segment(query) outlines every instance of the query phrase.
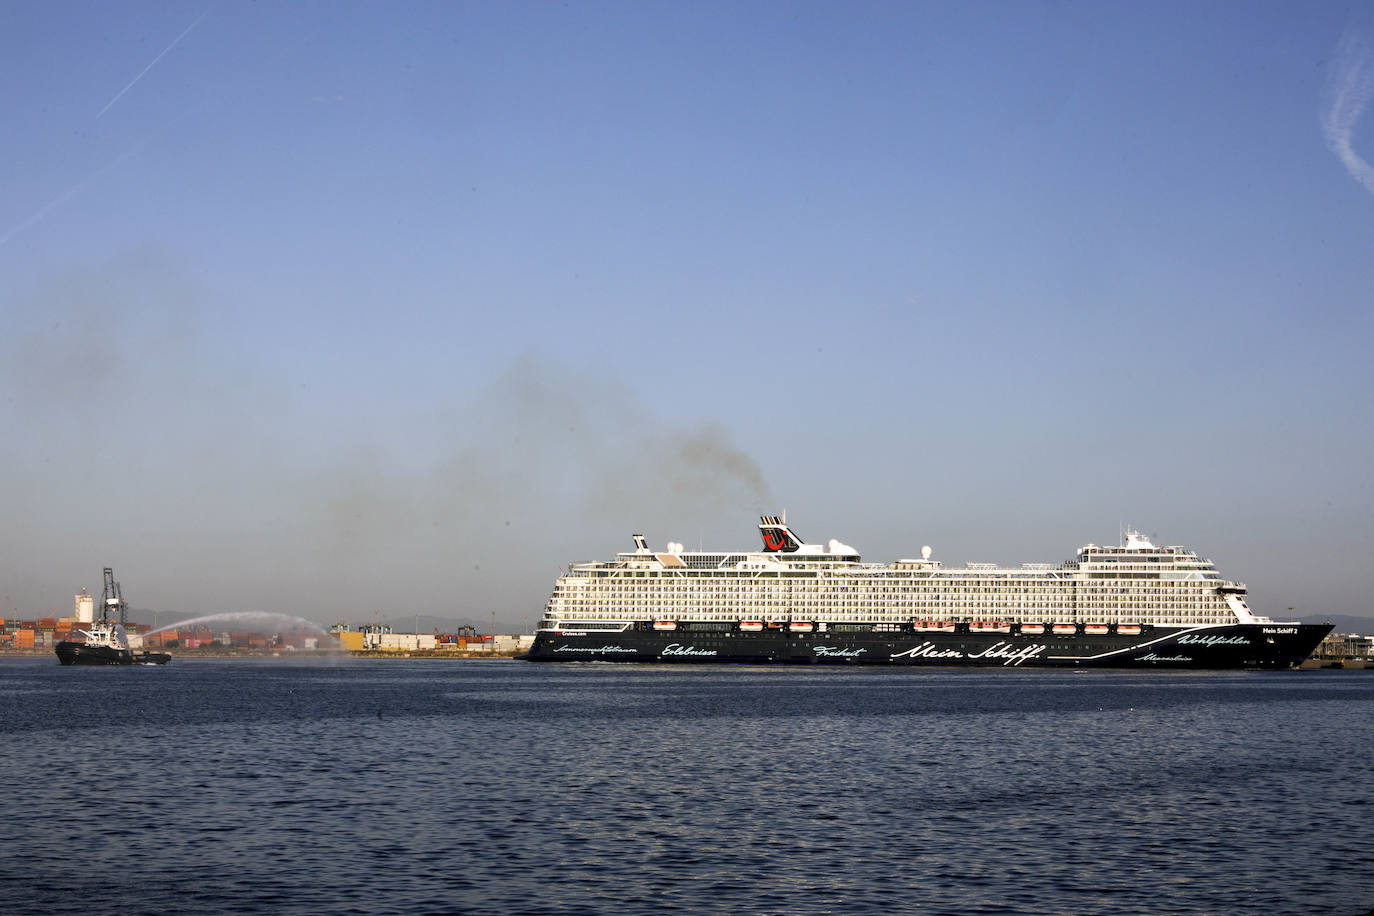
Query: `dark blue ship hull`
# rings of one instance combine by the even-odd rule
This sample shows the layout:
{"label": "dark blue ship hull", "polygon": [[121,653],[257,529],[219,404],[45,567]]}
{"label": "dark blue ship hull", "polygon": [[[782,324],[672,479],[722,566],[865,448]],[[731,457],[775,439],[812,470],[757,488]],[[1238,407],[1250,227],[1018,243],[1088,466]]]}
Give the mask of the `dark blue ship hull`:
{"label": "dark blue ship hull", "polygon": [[80,642],[62,641],[54,648],[61,665],[98,666],[125,665],[166,664],[172,658],[168,653],[138,652],[106,646],[91,646]]}
{"label": "dark blue ship hull", "polygon": [[533,661],[693,662],[700,663],[915,665],[1008,667],[1082,667],[1220,669],[1258,668],[1283,669],[1299,666],[1331,630],[1331,625],[1277,624],[1244,624],[1215,627],[1142,627],[1140,634],[1088,634],[1081,625],[1073,635],[1054,635],[1047,625],[1043,634],[1002,633],[972,632],[964,624],[955,632],[923,632],[908,628],[886,631],[829,628],[818,632],[792,632],[784,628],[745,632],[733,624],[690,624],[665,632],[644,623],[625,630],[540,630],[525,660]]}

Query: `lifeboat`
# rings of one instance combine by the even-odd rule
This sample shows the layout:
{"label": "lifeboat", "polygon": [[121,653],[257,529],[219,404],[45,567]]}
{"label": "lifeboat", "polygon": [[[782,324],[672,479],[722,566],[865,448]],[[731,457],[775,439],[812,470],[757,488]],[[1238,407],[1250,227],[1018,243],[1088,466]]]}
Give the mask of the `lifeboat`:
{"label": "lifeboat", "polygon": [[654,630],[667,631],[671,631],[677,629],[677,623],[674,621],[654,621],[652,626]]}
{"label": "lifeboat", "polygon": [[1136,624],[1117,624],[1117,634],[1132,636],[1141,634],[1141,627]]}
{"label": "lifeboat", "polygon": [[1042,635],[1045,628],[1043,624],[1021,624],[1019,632],[1023,635]]}
{"label": "lifeboat", "polygon": [[1010,633],[1011,628],[1010,623],[1003,621],[972,621],[969,625],[970,632],[979,633]]}
{"label": "lifeboat", "polygon": [[748,631],[753,632],[762,630],[764,625],[761,621],[741,621],[738,628],[742,631]]}
{"label": "lifeboat", "polygon": [[1077,628],[1075,624],[1054,624],[1052,627],[1052,633],[1055,635],[1073,635],[1077,633]]}
{"label": "lifeboat", "polygon": [[794,632],[810,632],[814,630],[814,624],[809,621],[793,621],[788,624],[789,631]]}
{"label": "lifeboat", "polygon": [[950,621],[930,620],[916,621],[912,625],[916,631],[927,632],[954,632],[956,627],[954,622]]}
{"label": "lifeboat", "polygon": [[1106,635],[1109,629],[1107,624],[1086,624],[1084,627],[1084,633],[1087,635]]}

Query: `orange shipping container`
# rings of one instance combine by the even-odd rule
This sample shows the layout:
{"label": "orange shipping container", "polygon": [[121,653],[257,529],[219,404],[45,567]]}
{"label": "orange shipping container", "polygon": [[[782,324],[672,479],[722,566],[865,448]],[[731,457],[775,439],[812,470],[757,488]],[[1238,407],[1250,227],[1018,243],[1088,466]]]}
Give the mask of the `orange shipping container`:
{"label": "orange shipping container", "polygon": [[35,631],[32,629],[24,629],[16,632],[14,641],[14,645],[18,648],[33,648],[35,644]]}

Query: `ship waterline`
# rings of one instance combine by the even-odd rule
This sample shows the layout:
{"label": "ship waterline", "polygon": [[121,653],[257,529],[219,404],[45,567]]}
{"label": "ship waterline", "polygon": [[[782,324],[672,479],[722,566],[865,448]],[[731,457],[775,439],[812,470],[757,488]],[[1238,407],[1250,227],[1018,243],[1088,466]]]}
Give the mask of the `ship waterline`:
{"label": "ship waterline", "polygon": [[834,540],[822,545],[804,543],[781,516],[764,516],[759,526],[764,549],[750,552],[690,552],[671,542],[663,552],[652,551],[642,535],[634,535],[636,549],[610,561],[574,564],[558,579],[527,657],[531,661],[722,662],[764,663],[1191,668],[1291,668],[1303,662],[1331,627],[1278,621],[1255,615],[1246,604],[1244,584],[1221,579],[1213,564],[1182,546],[1159,547],[1135,532],[1126,532],[1118,546],[1087,545],[1065,564],[1026,564],[1012,568],[982,562],[948,570],[923,547],[920,559],[903,559],[887,564],[864,563],[854,549]]}

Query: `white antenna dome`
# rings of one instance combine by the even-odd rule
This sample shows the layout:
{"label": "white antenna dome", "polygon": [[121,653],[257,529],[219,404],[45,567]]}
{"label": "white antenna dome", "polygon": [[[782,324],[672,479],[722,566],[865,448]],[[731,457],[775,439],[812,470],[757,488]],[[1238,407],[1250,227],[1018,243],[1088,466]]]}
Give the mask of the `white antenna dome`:
{"label": "white antenna dome", "polygon": [[926,545],[921,548],[921,555],[924,560],[929,560],[932,553],[932,548],[928,545]]}

